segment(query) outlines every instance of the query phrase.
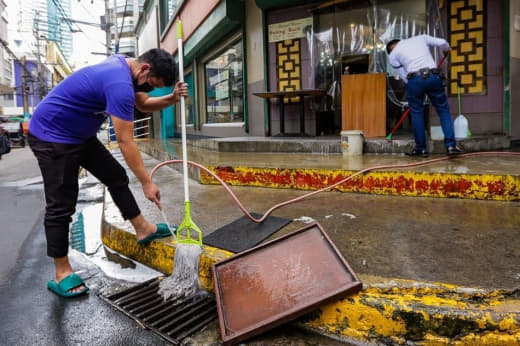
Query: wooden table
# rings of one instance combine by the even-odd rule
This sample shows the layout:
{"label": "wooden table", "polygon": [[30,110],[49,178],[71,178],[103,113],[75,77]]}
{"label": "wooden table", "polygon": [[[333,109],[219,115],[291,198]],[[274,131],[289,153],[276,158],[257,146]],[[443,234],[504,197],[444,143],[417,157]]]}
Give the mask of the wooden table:
{"label": "wooden table", "polygon": [[301,89],[303,90],[287,91],[278,91],[268,92],[254,93],[254,95],[262,98],[267,99],[278,98],[280,103],[280,136],[286,136],[285,131],[285,124],[284,97],[292,98],[291,97],[299,96],[300,98],[301,109],[300,112],[300,136],[309,136],[305,133],[304,102],[304,97],[313,96],[313,97],[325,95],[325,90],[319,89]]}

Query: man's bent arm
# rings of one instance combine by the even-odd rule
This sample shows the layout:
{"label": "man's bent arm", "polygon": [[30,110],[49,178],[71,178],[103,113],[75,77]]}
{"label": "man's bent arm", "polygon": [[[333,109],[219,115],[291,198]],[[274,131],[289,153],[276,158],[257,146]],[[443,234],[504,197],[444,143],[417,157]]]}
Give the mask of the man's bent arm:
{"label": "man's bent arm", "polygon": [[147,198],[157,204],[159,208],[161,208],[159,190],[157,186],[152,182],[151,177],[146,168],[143,161],[137,146],[133,138],[133,122],[121,119],[116,116],[111,116],[118,144],[126,162],[141,184],[146,198]]}
{"label": "man's bent arm", "polygon": [[188,96],[188,87],[186,83],[180,81],[176,83],[176,84],[172,93],[170,94],[158,97],[150,97],[147,93],[143,92],[137,92],[135,95],[135,100],[136,108],[143,112],[149,112],[158,111],[163,109],[176,103],[180,100],[181,96]]}
{"label": "man's bent arm", "polygon": [[152,97],[148,96],[145,92],[138,92],[135,96],[136,106],[140,111],[145,113],[157,111],[161,110],[176,103],[179,99],[174,91],[170,94],[158,97]]}

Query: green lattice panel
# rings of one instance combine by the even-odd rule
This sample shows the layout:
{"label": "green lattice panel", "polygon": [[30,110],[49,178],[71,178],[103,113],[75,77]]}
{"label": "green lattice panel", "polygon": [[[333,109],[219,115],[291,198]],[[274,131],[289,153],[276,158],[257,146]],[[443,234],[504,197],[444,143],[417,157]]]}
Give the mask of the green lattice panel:
{"label": "green lattice panel", "polygon": [[[301,89],[301,77],[300,54],[300,43],[299,39],[293,39],[282,41],[277,43],[277,74],[278,90],[283,91],[292,91]],[[299,97],[295,97],[291,98],[284,98],[284,103],[292,103],[299,102]]]}
{"label": "green lattice panel", "polygon": [[457,94],[457,86],[459,83],[461,94],[486,94],[487,90],[486,85],[486,52],[485,48],[486,28],[486,21],[485,0],[453,0],[449,2],[448,13],[448,28],[450,45],[452,47],[448,86],[449,93],[452,97]]}

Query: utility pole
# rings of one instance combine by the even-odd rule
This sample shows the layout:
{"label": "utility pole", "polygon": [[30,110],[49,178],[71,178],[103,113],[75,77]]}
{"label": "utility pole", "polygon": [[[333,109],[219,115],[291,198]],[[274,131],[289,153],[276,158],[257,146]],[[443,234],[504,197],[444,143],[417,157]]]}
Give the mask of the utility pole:
{"label": "utility pole", "polygon": [[111,18],[108,4],[110,0],[105,0],[105,14],[104,19],[105,23],[106,43],[106,55],[108,56],[112,55],[111,48],[111,37],[110,32],[111,22],[110,18]]}
{"label": "utility pole", "polygon": [[21,67],[22,71],[21,79],[22,85],[22,93],[23,107],[23,111],[24,119],[28,119],[30,117],[29,113],[28,100],[27,72],[26,65],[26,58],[24,55],[20,60]]}
{"label": "utility pole", "polygon": [[117,19],[117,0],[115,0],[113,1],[114,7],[113,11],[114,19],[114,43],[114,53],[117,54],[118,54],[119,50],[119,37]]}
{"label": "utility pole", "polygon": [[46,92],[45,87],[46,89],[46,82],[44,78],[43,67],[41,56],[40,47],[40,32],[38,26],[38,24],[36,24],[33,32],[35,36],[37,43],[37,50],[38,66],[37,70],[38,74],[39,92],[41,101],[44,97]]}

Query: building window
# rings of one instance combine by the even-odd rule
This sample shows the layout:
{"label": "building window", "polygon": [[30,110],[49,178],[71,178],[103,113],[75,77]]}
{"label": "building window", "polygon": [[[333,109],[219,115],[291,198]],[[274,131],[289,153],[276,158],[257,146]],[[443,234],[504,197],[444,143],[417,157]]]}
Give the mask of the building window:
{"label": "building window", "polygon": [[176,15],[178,11],[184,2],[184,0],[160,0],[160,23],[161,33],[165,30],[170,22]]}
{"label": "building window", "polygon": [[186,124],[194,124],[195,113],[194,100],[194,83],[193,74],[194,73],[188,72],[184,79],[185,81],[188,85],[188,97],[185,98],[185,108]]}
{"label": "building window", "polygon": [[242,40],[241,37],[225,45],[221,51],[203,63],[205,80],[205,90],[206,122],[209,124],[244,122],[243,101],[243,53]]}

